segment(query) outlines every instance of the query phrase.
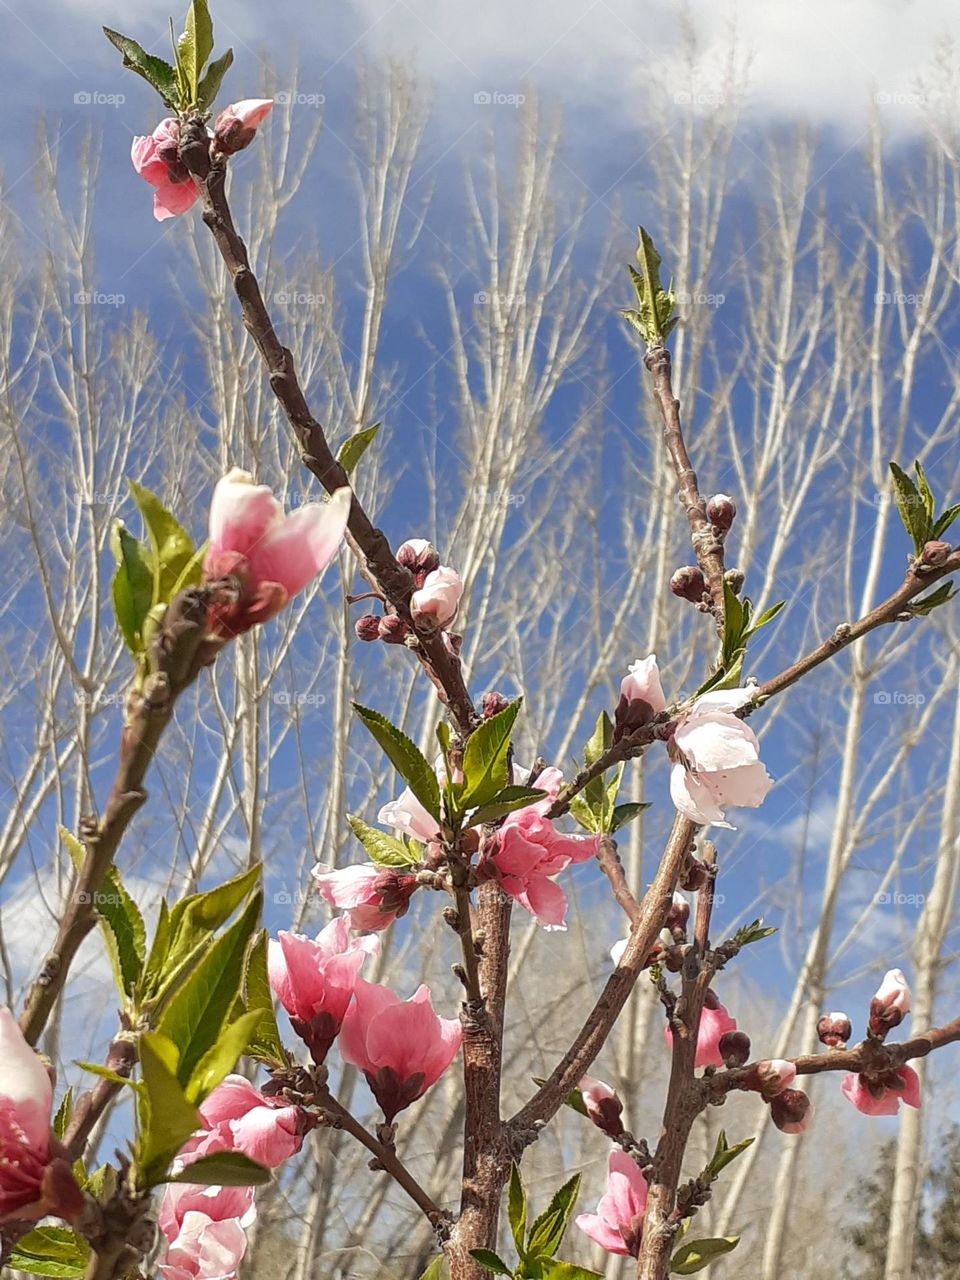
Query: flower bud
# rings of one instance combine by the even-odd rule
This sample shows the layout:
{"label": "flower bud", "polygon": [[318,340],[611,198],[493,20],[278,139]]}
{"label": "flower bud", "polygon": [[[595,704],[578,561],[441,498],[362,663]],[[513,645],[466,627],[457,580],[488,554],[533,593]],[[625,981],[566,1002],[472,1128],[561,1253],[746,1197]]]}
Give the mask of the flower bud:
{"label": "flower bud", "polygon": [[428,630],[447,627],[456,617],[463,588],[463,583],[458,573],[450,567],[442,565],[425,574],[422,583],[411,597],[410,608],[416,627]]}
{"label": "flower bud", "polygon": [[507,709],[509,704],[506,698],[498,692],[491,692],[483,695],[481,706],[482,715],[484,720],[489,719]]}
{"label": "flower bud", "polygon": [[580,1081],[579,1088],[588,1117],[596,1127],[615,1142],[625,1130],[621,1119],[622,1111],[622,1103],[615,1091],[603,1081],[585,1075]]}
{"label": "flower bud", "polygon": [[745,577],[744,572],[740,569],[735,567],[726,570],[724,574],[724,580],[734,595],[738,596],[742,590],[745,582]]}
{"label": "flower bud", "polygon": [[231,104],[218,115],[214,124],[214,148],[225,155],[234,154],[246,148],[253,140],[257,127],[272,109],[273,101],[250,99]]}
{"label": "flower bud", "polygon": [[403,644],[410,631],[408,624],[397,615],[387,614],[378,620],[378,636],[387,643],[396,644]]}
{"label": "flower bud", "polygon": [[869,1024],[870,1033],[881,1040],[888,1031],[898,1026],[911,1007],[911,993],[903,973],[898,969],[892,969],[887,972],[870,1005]]}
{"label": "flower bud", "polygon": [[368,614],[357,619],[354,625],[355,634],[358,640],[367,642],[376,640],[380,637],[379,628],[381,619],[378,615]]}
{"label": "flower bud", "polygon": [[690,914],[690,907],[688,902],[681,893],[674,892],[670,908],[668,910],[664,926],[671,936],[671,942],[678,940],[672,935],[677,934],[683,937]]}
{"label": "flower bud", "polygon": [[742,1066],[749,1060],[751,1048],[750,1038],[743,1031],[731,1031],[723,1034],[719,1039],[718,1047],[725,1066],[731,1068]]}
{"label": "flower bud", "polygon": [[736,506],[732,498],[724,494],[717,494],[710,498],[706,505],[706,514],[716,534],[722,539],[732,526],[736,515]]}
{"label": "flower bud", "polygon": [[406,540],[397,550],[396,559],[402,566],[406,568],[418,578],[417,587],[423,586],[423,576],[439,567],[440,559],[435,547],[427,539],[415,538]]}
{"label": "flower bud", "polygon": [[689,892],[699,891],[706,887],[710,877],[705,865],[695,858],[691,856],[688,860],[681,874],[680,881],[680,887]]}
{"label": "flower bud", "polygon": [[852,1028],[850,1020],[844,1012],[833,1012],[822,1015],[817,1024],[817,1033],[821,1043],[832,1048],[845,1046],[852,1035]]}
{"label": "flower bud", "polygon": [[939,567],[948,559],[952,549],[949,543],[941,540],[933,540],[927,542],[923,547],[919,557],[922,564],[931,567]]}
{"label": "flower bud", "polygon": [[615,713],[614,742],[646,725],[664,710],[666,705],[655,655],[650,654],[647,658],[633,662],[621,683],[620,699]]}
{"label": "flower bud", "polygon": [[786,1133],[793,1134],[804,1132],[812,1124],[814,1112],[813,1105],[807,1094],[798,1089],[786,1088],[772,1099],[770,1105],[771,1117],[777,1128]]}
{"label": "flower bud", "polygon": [[765,1098],[770,1099],[783,1092],[788,1086],[792,1085],[797,1073],[795,1064],[787,1060],[776,1059],[762,1061],[757,1064],[755,1069],[756,1083],[758,1090]]}
{"label": "flower bud", "polygon": [[685,566],[675,571],[670,580],[670,589],[673,594],[694,603],[699,603],[706,592],[706,584],[700,569],[695,566]]}

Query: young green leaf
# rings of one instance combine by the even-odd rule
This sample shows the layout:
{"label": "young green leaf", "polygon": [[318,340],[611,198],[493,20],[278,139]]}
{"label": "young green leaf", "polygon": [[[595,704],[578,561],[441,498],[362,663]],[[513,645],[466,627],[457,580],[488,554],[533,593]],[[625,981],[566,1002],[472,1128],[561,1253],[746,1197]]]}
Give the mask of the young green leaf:
{"label": "young green leaf", "polygon": [[111,535],[111,546],[117,565],[111,588],[114,611],[121,634],[130,652],[138,656],[143,650],[143,627],[153,603],[153,572],[146,560],[146,550],[138,540],[131,535],[120,521],[115,521]]}
{"label": "young green leaf", "polygon": [[347,437],[342,443],[337,453],[337,460],[349,477],[352,473],[363,455],[372,443],[379,431],[382,424],[378,422],[370,427],[358,431]]}
{"label": "young green leaf", "polygon": [[408,868],[418,865],[420,860],[402,841],[384,832],[369,826],[355,816],[348,814],[347,819],[351,828],[372,861],[378,865],[396,868]]}
{"label": "young green leaf", "polygon": [[660,278],[661,259],[648,233],[641,226],[638,230],[638,245],[636,256],[640,270],[629,267],[637,299],[637,310],[622,311],[621,315],[638,331],[649,347],[661,346],[677,322],[674,312],[676,297],[671,287],[664,291]]}
{"label": "young green leaf", "polygon": [[541,1261],[541,1280],[602,1280],[601,1274],[580,1266],[555,1259]]}
{"label": "young green leaf", "polygon": [[932,525],[934,519],[935,501],[920,461],[916,459],[914,466],[917,479],[917,487],[922,504],[927,517],[928,523]]}
{"label": "young green leaf", "polygon": [[625,802],[614,807],[612,813],[608,833],[613,834],[634,820],[641,813],[650,807],[650,802]]}
{"label": "young green leaf", "polygon": [[146,52],[138,42],[104,26],[103,31],[107,38],[122,54],[124,67],[130,69],[147,81],[160,95],[166,105],[175,111],[181,110],[181,104],[175,69],[167,62]]}
{"label": "young green leaf", "polygon": [[448,1274],[445,1255],[439,1254],[431,1260],[419,1280],[445,1280]]}
{"label": "young green leaf", "polygon": [[139,1082],[126,1077],[99,1063],[75,1060],[75,1065],[84,1071],[111,1082],[119,1086],[128,1087],[135,1092],[141,1087]]}
{"label": "young green leaf", "polygon": [[[146,953],[146,933],[142,915],[122,884],[115,867],[109,867],[95,899],[94,904],[106,944],[120,995],[131,996],[142,972]],[[75,867],[79,871],[87,854],[84,845],[66,829],[60,826],[59,833]]]}
{"label": "young green leaf", "polygon": [[185,28],[177,43],[180,63],[186,77],[190,92],[190,101],[194,104],[197,100],[201,73],[213,48],[213,30],[206,0],[191,0],[186,19]]}
{"label": "young green leaf", "polygon": [[904,527],[914,544],[915,551],[918,555],[925,544],[930,538],[932,523],[921,495],[913,481],[896,463],[890,462],[890,468],[893,478],[896,504]]}
{"label": "young green leaf", "polygon": [[55,1135],[62,1140],[70,1121],[73,1110],[73,1088],[68,1088],[54,1117],[52,1127]]}
{"label": "young green leaf", "polygon": [[170,952],[175,955],[191,949],[227,920],[256,887],[261,877],[261,864],[256,864],[223,884],[206,891],[191,895],[175,904],[170,913]]}
{"label": "young green leaf", "polygon": [[762,918],[758,918],[736,932],[733,939],[741,948],[753,944],[777,933],[776,927],[763,927]]}
{"label": "young green leaf", "polygon": [[525,1240],[527,1209],[526,1193],[524,1189],[518,1165],[514,1162],[511,1166],[510,1176],[508,1186],[508,1219],[515,1245],[522,1258],[525,1253]]}
{"label": "young green leaf", "polygon": [[581,1174],[576,1174],[558,1189],[552,1198],[547,1208],[532,1224],[529,1231],[527,1247],[528,1255],[533,1258],[552,1257],[561,1244],[578,1195],[581,1181]]}
{"label": "young green leaf", "polygon": [[495,821],[518,809],[543,800],[546,794],[542,790],[518,785],[509,785],[493,796],[490,801],[478,808],[469,816],[468,825],[472,827]]}
{"label": "young green leaf", "polygon": [[177,1054],[176,1046],[163,1035],[153,1032],[140,1036],[139,1049],[143,1087],[140,1093],[138,1111],[140,1131],[137,1153],[138,1183],[146,1190],[165,1178],[169,1165],[187,1138],[201,1126],[199,1113],[187,1100],[176,1076]]}
{"label": "young green leaf", "polygon": [[199,583],[201,576],[201,569],[192,540],[173,515],[162,504],[156,494],[133,481],[128,479],[128,487],[144,521],[151,547],[149,563],[153,580],[153,604],[169,603],[176,590]]}
{"label": "young green leaf", "polygon": [[941,539],[960,514],[960,503],[946,509],[937,519],[931,531],[931,539]]}
{"label": "young green leaf", "polygon": [[11,1269],[39,1276],[59,1277],[63,1280],[79,1279],[85,1275],[90,1256],[90,1249],[85,1240],[63,1227],[45,1225],[34,1228],[18,1240],[8,1261]]}
{"label": "young green leaf", "polygon": [[459,801],[465,810],[488,803],[509,784],[508,761],[512,730],[523,700],[518,698],[504,709],[481,723],[469,737],[463,755],[462,769],[464,778],[464,789]]}
{"label": "young green leaf", "polygon": [[250,947],[246,961],[240,1004],[235,1010],[235,1016],[242,1012],[259,1012],[259,1020],[255,1025],[247,1050],[249,1054],[269,1063],[284,1066],[287,1061],[280,1038],[268,973],[268,954],[269,936],[266,930],[261,930]]}
{"label": "young green leaf", "polygon": [[926,616],[934,609],[941,606],[951,600],[956,594],[952,580],[942,584],[927,595],[912,602],[908,607],[909,612],[917,616]]}
{"label": "young green leaf", "polygon": [[703,1269],[718,1257],[730,1252],[737,1247],[740,1236],[705,1239],[688,1242],[675,1252],[671,1259],[671,1273],[678,1275],[690,1275]]}
{"label": "young green leaf", "polygon": [[493,1251],[482,1248],[470,1250],[470,1255],[487,1271],[494,1275],[511,1276],[511,1271],[505,1262]]}
{"label": "young green leaf", "polygon": [[191,1075],[184,1091],[189,1102],[199,1106],[233,1069],[247,1049],[261,1017],[260,1009],[241,1014],[235,1021],[224,1027],[216,1042],[204,1053]]}
{"label": "young green leaf", "polygon": [[582,793],[570,798],[570,814],[584,830],[592,834],[597,834],[601,830],[599,817]]}
{"label": "young green leaf", "polygon": [[202,111],[209,111],[219,92],[224,76],[232,64],[234,57],[232,48],[228,48],[226,52],[218,59],[211,62],[199,83],[197,95],[197,106]]}
{"label": "young green leaf", "polygon": [[603,710],[599,715],[593,731],[584,748],[584,762],[587,767],[591,766],[612,746],[613,738],[613,725],[607,712]]}
{"label": "young green leaf", "polygon": [[379,713],[354,702],[356,713],[383,750],[412,792],[434,818],[440,820],[440,790],[434,771],[413,742]]}
{"label": "young green leaf", "polygon": [[165,1179],[166,1182],[221,1186],[249,1186],[264,1185],[270,1182],[272,1176],[270,1170],[239,1151],[224,1150],[200,1157],[193,1161],[178,1173]]}
{"label": "young green leaf", "polygon": [[722,1170],[756,1141],[753,1137],[745,1139],[731,1147],[727,1141],[725,1131],[721,1130],[717,1140],[714,1153],[704,1172],[706,1176],[712,1181],[716,1180]]}

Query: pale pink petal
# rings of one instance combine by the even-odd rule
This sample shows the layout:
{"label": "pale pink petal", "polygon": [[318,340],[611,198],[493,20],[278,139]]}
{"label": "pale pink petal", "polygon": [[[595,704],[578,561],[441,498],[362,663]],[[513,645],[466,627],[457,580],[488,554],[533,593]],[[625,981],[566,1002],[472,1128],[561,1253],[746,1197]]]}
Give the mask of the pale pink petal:
{"label": "pale pink petal", "polygon": [[283,521],[283,508],[267,485],[255,485],[250,474],[234,466],[215,486],[211,502],[209,518],[210,551],[233,551],[247,558],[251,551],[266,535],[269,529]]}
{"label": "pale pink petal", "polygon": [[502,884],[504,891],[511,894],[528,911],[533,915],[539,925],[547,931],[564,931],[567,900],[563,890],[553,881],[545,877],[536,876],[527,880],[520,892],[513,895],[506,879]]}
{"label": "pale pink petal", "polygon": [[45,1156],[48,1149],[52,1103],[52,1084],[47,1068],[35,1052],[27,1043],[14,1016],[6,1006],[0,1006],[0,1099],[8,1100],[17,1123],[34,1153]]}
{"label": "pale pink petal", "polygon": [[599,1214],[580,1214],[575,1219],[576,1226],[598,1245],[607,1252],[618,1256],[629,1256],[629,1252],[619,1231],[609,1225]]}
{"label": "pale pink petal", "polygon": [[710,789],[694,775],[689,773],[682,764],[677,763],[672,766],[670,774],[670,791],[673,804],[679,812],[699,825],[713,825],[730,828],[730,824],[725,822],[724,812],[716,803]]}
{"label": "pale pink petal", "polygon": [[251,575],[256,581],[280,583],[290,597],[300,591],[328,566],[342,543],[351,506],[352,492],[346,487],[337,490],[326,504],[311,503],[303,506],[266,530],[264,535],[247,553]]}

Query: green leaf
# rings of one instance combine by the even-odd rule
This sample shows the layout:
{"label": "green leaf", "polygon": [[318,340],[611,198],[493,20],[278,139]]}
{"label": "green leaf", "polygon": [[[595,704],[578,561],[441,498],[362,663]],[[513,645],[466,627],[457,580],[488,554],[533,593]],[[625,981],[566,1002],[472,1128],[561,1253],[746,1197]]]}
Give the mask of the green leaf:
{"label": "green leaf", "polygon": [[146,548],[128,532],[120,520],[114,523],[111,535],[111,546],[117,565],[111,588],[113,606],[118,625],[127,647],[135,656],[143,652],[143,626],[153,604],[153,573],[146,560]]}
{"label": "green leaf", "polygon": [[749,639],[778,615],[785,606],[786,601],[779,601],[767,609],[756,619],[745,633],[742,639],[745,641]]}
{"label": "green leaf", "polygon": [[375,438],[379,431],[382,424],[378,422],[370,427],[357,431],[345,439],[337,452],[336,459],[348,476],[352,474],[361,458]]}
{"label": "green leaf", "polygon": [[192,540],[173,515],[163,505],[153,492],[128,479],[128,487],[143,519],[151,545],[150,565],[153,581],[153,604],[169,603],[176,590],[199,583],[201,579],[201,569]]}
{"label": "green leaf", "polygon": [[590,738],[584,747],[584,762],[587,767],[591,766],[612,746],[613,738],[613,725],[607,712],[603,710],[600,714]]}
{"label": "green leaf", "polygon": [[267,965],[269,936],[266,930],[261,930],[249,950],[246,962],[242,993],[242,1009],[246,1012],[259,1012],[259,1020],[256,1024],[248,1046],[248,1053],[268,1063],[286,1066],[287,1061],[278,1030]]}
{"label": "green leaf", "polygon": [[714,1153],[704,1172],[711,1181],[715,1181],[723,1169],[754,1143],[755,1139],[752,1137],[745,1139],[731,1147],[727,1141],[725,1131],[721,1130],[717,1140]]}
{"label": "green leaf", "polygon": [[[142,915],[122,884],[115,867],[111,866],[107,871],[93,902],[105,938],[118,989],[123,996],[131,995],[142,972],[146,953],[146,932]],[[77,871],[82,868],[86,855],[85,846],[65,828],[60,827],[59,832]]]}
{"label": "green leaf", "polygon": [[103,31],[107,38],[123,55],[123,65],[145,79],[160,95],[166,105],[177,112],[181,106],[175,69],[169,63],[146,52],[138,42],[104,26]]}
{"label": "green leaf", "polygon": [[71,1119],[73,1108],[73,1088],[67,1088],[60,1105],[53,1120],[52,1128],[57,1137],[62,1139]]}
{"label": "green leaf", "polygon": [[213,30],[206,0],[191,0],[186,19],[185,28],[177,43],[180,64],[186,77],[190,92],[190,102],[197,102],[200,76],[213,48]]}
{"label": "green leaf", "polygon": [[224,1028],[216,1042],[200,1059],[185,1088],[185,1097],[196,1106],[203,1102],[223,1079],[232,1071],[247,1048],[261,1017],[261,1010],[254,1010],[242,1014]]}
{"label": "green leaf", "polygon": [[199,1185],[240,1186],[254,1186],[269,1183],[272,1175],[269,1169],[240,1152],[224,1150],[203,1156],[191,1162],[180,1172],[163,1180],[167,1182]]}
{"label": "green leaf", "polygon": [[512,730],[523,700],[518,698],[504,709],[481,723],[468,738],[463,755],[462,768],[464,779],[464,788],[460,798],[464,810],[488,803],[509,784],[508,759]]}
{"label": "green leaf", "polygon": [[951,600],[956,594],[952,580],[942,584],[929,594],[912,602],[908,607],[909,611],[916,616],[926,616],[934,609],[941,606]]}
{"label": "green leaf", "polygon": [[930,540],[931,522],[927,512],[924,500],[910,477],[895,463],[891,461],[890,468],[893,477],[896,503],[904,528],[913,541],[915,550],[918,555],[926,542]]}
{"label": "green leaf", "polygon": [[762,918],[758,918],[736,932],[733,939],[741,948],[753,944],[777,933],[776,927],[763,927]]}
{"label": "green leaf", "polygon": [[541,1274],[542,1280],[602,1280],[601,1274],[580,1266],[555,1259],[551,1259],[541,1262]]}
{"label": "green leaf", "polygon": [[744,605],[725,580],[723,584],[724,608],[724,622],[722,644],[722,664],[726,669],[735,659],[738,652],[743,647],[743,633],[745,628]]}
{"label": "green leaf", "polygon": [[141,1035],[139,1045],[143,1088],[141,1092],[138,1110],[140,1130],[137,1158],[140,1185],[146,1189],[164,1180],[170,1163],[189,1136],[202,1126],[198,1111],[186,1098],[176,1076],[178,1054],[176,1045],[159,1032]]}
{"label": "green leaf", "polygon": [[470,1249],[470,1256],[475,1260],[487,1271],[495,1275],[511,1276],[511,1270],[495,1252],[484,1248]]}
{"label": "green leaf", "polygon": [[650,806],[650,802],[625,802],[614,807],[609,828],[609,832],[613,834],[631,822]]}
{"label": "green leaf", "polygon": [[128,1078],[99,1063],[75,1060],[75,1065],[82,1070],[120,1086],[128,1087],[135,1091],[140,1090],[140,1082]]}
{"label": "green leaf", "polygon": [[170,952],[174,955],[188,951],[226,921],[255,888],[261,876],[261,864],[256,864],[223,884],[210,890],[191,895],[175,904],[169,915],[170,935]]}
{"label": "green leaf", "polygon": [[219,92],[224,76],[234,61],[234,54],[232,48],[228,48],[222,56],[210,63],[198,86],[197,105],[201,111],[209,111]]}
{"label": "green leaf", "polygon": [[35,1275],[67,1278],[84,1277],[90,1256],[90,1248],[84,1240],[65,1228],[53,1226],[41,1226],[35,1228],[18,1240],[9,1259],[9,1268]]}
{"label": "green leaf", "polygon": [[434,818],[440,820],[440,791],[436,776],[432,768],[411,740],[379,713],[354,703],[356,713],[378,743],[415,796]]}
{"label": "green leaf", "polygon": [[674,312],[676,298],[671,286],[664,291],[660,278],[661,259],[650,237],[643,227],[638,229],[638,245],[636,256],[640,270],[628,267],[635,289],[638,309],[621,311],[621,315],[638,331],[648,346],[661,346],[677,322]]}
{"label": "green leaf", "polygon": [[516,785],[509,785],[493,796],[489,802],[476,809],[469,817],[469,826],[476,826],[495,821],[513,811],[544,799],[546,793],[539,789]]}
{"label": "green leaf", "polygon": [[446,1265],[445,1255],[441,1254],[433,1258],[430,1262],[420,1278],[420,1280],[445,1280],[448,1273]]}
{"label": "green leaf", "polygon": [[[569,1107],[576,1112],[584,1117],[588,1116],[587,1108],[583,1100],[582,1092],[578,1087],[574,1087],[566,1097],[563,1104]],[[533,1082],[538,1088],[542,1088],[546,1082],[544,1078],[538,1077],[532,1077]]]}
{"label": "green leaf", "polygon": [[689,1275],[708,1267],[713,1260],[736,1249],[740,1236],[704,1239],[686,1243],[679,1248],[671,1259],[671,1274]]}
{"label": "green leaf", "polygon": [[529,1233],[527,1249],[530,1256],[535,1258],[552,1257],[561,1244],[579,1192],[581,1177],[579,1172],[559,1188],[552,1198],[547,1208],[532,1224]]}
{"label": "green leaf", "polygon": [[571,815],[583,829],[592,834],[596,834],[601,830],[599,818],[582,793],[570,798],[570,810]]}
{"label": "green leaf", "polygon": [[523,1186],[520,1171],[518,1165],[512,1162],[508,1188],[508,1220],[517,1250],[523,1257],[525,1250],[524,1246],[527,1211],[526,1193]]}
{"label": "green leaf", "polygon": [[931,531],[931,539],[939,539],[943,536],[960,514],[960,503],[946,509],[937,519]]}
{"label": "green leaf", "polygon": [[369,826],[353,815],[347,814],[347,820],[352,830],[373,862],[379,865],[397,868],[408,868],[419,865],[420,859],[400,840],[384,832]]}
{"label": "green leaf", "polygon": [[928,524],[932,524],[934,519],[935,501],[920,461],[916,460],[914,466],[917,479],[917,488],[928,520]]}
{"label": "green leaf", "polygon": [[216,1043],[241,991],[247,947],[259,923],[263,895],[258,892],[252,898],[237,921],[207,947],[201,959],[166,1007],[156,1028],[177,1047],[179,1054],[176,1076],[181,1086],[185,1089],[200,1061]]}

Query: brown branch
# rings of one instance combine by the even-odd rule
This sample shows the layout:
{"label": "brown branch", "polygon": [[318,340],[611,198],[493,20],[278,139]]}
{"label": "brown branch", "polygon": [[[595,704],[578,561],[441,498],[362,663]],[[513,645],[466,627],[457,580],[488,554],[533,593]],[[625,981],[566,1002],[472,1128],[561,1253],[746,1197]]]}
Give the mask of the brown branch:
{"label": "brown branch", "polygon": [[615,841],[608,834],[600,838],[597,856],[598,864],[610,883],[616,900],[626,914],[632,925],[636,924],[640,916],[641,907],[630,888],[618,853]]}
{"label": "brown branch", "polygon": [[[77,1102],[62,1140],[73,1160],[81,1158],[93,1130],[103,1114],[125,1086],[115,1081],[101,1077],[93,1088],[83,1094]],[[129,1079],[138,1059],[136,1038],[133,1034],[121,1033],[110,1044],[105,1062],[106,1068],[124,1080]]]}
{"label": "brown branch", "polygon": [[97,923],[96,899],[123,836],[133,817],[148,797],[142,785],[163,731],[171,719],[176,698],[194,679],[211,654],[204,648],[209,590],[191,588],[177,596],[167,608],[161,627],[148,656],[149,670],[140,688],[128,697],[120,743],[117,771],[102,818],[91,822],[80,832],[86,851],[82,867],[74,879],[71,896],[54,943],[28,993],[19,1025],[28,1043],[36,1045],[64,984],[71,964],[81,944]]}
{"label": "brown branch", "polygon": [[[311,414],[297,375],[292,352],[281,344],[266,307],[258,282],[250,266],[246,247],[235,227],[225,192],[227,158],[212,150],[202,121],[191,121],[182,131],[181,156],[198,187],[204,223],[208,226],[233,283],[245,325],[264,361],[271,387],[296,436],[303,461],[329,494],[349,483],[349,476],[330,451],[322,426]],[[365,568],[396,612],[413,628],[419,642],[417,653],[442,702],[447,706],[462,736],[469,736],[478,718],[463,679],[459,659],[448,650],[442,633],[415,627],[408,606],[414,586],[412,575],[396,561],[384,533],[373,525],[354,492],[348,522],[349,533]]]}

